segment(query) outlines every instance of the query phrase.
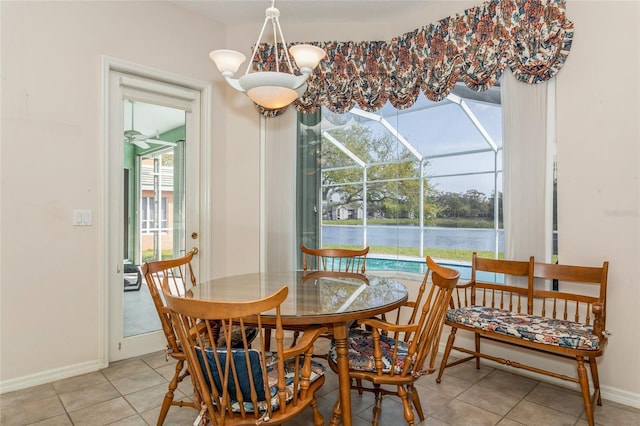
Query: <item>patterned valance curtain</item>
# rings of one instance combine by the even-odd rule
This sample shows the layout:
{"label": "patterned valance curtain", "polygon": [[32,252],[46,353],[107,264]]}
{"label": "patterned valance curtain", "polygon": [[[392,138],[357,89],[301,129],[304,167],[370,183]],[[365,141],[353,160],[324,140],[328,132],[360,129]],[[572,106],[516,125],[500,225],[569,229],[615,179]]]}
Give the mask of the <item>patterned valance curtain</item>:
{"label": "patterned valance curtain", "polygon": [[[573,36],[573,23],[566,18],[564,0],[490,0],[478,6],[387,41],[339,42],[309,42],[325,49],[327,55],[309,78],[307,92],[292,105],[300,112],[315,112],[323,105],[334,112],[345,113],[356,105],[367,111],[377,111],[388,101],[399,110],[412,106],[421,90],[431,101],[441,101],[450,93],[458,80],[463,81],[468,87],[477,91],[486,90],[497,82],[507,66],[519,81],[530,83],[545,81],[556,75],[568,56]],[[275,59],[273,45],[261,44],[254,59],[254,70],[275,71]],[[277,116],[283,110],[266,110],[258,108],[266,116]]]}

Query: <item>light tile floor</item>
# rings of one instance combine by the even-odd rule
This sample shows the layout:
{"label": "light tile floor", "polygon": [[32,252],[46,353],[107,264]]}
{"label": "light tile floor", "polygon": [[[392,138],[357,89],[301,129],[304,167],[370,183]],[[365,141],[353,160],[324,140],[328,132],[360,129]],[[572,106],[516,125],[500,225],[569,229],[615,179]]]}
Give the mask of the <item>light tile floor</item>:
{"label": "light tile floor", "polygon": [[[78,425],[98,426],[103,425],[135,426],[156,424],[161,402],[174,369],[173,361],[166,361],[163,353],[156,353],[138,358],[115,362],[104,370],[0,395],[0,424],[4,426],[33,425],[47,426]],[[469,362],[446,370],[441,384],[435,383],[435,374],[421,378],[417,384],[426,418],[420,425],[501,425],[587,425],[581,396],[576,392],[502,370],[484,367],[478,370]],[[595,411],[596,424],[622,426],[640,425],[640,410],[605,400]],[[318,393],[320,409],[327,425],[331,415],[332,407],[337,398],[337,377],[328,369],[326,381]],[[374,400],[371,394],[360,396],[354,391],[352,395],[353,426],[370,425]],[[383,399],[381,425],[404,425],[402,405],[396,397],[388,396]],[[191,425],[198,413],[192,408],[171,407],[164,425]],[[310,409],[286,426],[305,426],[313,424]],[[188,380],[179,386],[177,394],[181,399],[193,393]]]}

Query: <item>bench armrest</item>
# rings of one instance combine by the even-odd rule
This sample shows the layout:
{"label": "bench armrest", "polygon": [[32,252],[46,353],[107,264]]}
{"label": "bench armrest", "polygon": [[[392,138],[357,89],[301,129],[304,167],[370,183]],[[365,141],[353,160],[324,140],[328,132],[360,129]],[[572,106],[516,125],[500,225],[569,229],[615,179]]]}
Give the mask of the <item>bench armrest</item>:
{"label": "bench armrest", "polygon": [[607,334],[604,329],[605,320],[605,311],[603,303],[597,302],[592,305],[592,311],[594,315],[593,327],[595,335],[601,338],[604,337],[605,339]]}

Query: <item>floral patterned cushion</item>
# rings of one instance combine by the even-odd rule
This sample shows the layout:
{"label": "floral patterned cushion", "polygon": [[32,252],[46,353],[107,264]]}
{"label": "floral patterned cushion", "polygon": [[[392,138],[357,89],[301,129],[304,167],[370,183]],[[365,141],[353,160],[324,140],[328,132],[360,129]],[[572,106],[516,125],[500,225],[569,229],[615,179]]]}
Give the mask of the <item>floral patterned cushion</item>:
{"label": "floral patterned cushion", "polygon": [[[362,371],[376,372],[375,363],[373,354],[374,350],[373,338],[370,331],[356,328],[349,331],[348,346],[349,368],[353,370]],[[387,373],[391,371],[392,365],[392,358],[394,346],[398,344],[398,354],[394,369],[394,373],[400,373],[404,366],[408,351],[408,343],[401,341],[399,342],[385,335],[381,335],[380,342],[381,349],[383,353],[383,372]],[[329,356],[335,364],[337,361],[337,355],[334,342],[332,342],[329,352]]]}
{"label": "floral patterned cushion", "polygon": [[474,328],[485,330],[538,343],[576,349],[596,350],[599,346],[599,337],[593,334],[593,326],[582,323],[512,312],[489,307],[477,306],[470,306],[465,308],[450,309],[446,315],[448,321]]}
{"label": "floral patterned cushion", "polygon": [[[271,399],[272,410],[279,408],[279,399],[277,393],[278,371],[277,359],[275,353],[267,363],[267,375]],[[284,362],[285,376],[286,386],[285,390],[286,396],[286,402],[292,401],[294,394],[294,383],[295,365],[294,360],[291,359]],[[312,359],[311,364],[311,370],[310,383],[314,382],[319,378],[324,375],[325,367]],[[253,404],[249,401],[245,400],[244,405],[245,411],[249,412],[253,412]],[[240,407],[238,401],[232,401],[232,409],[235,413],[240,411]],[[259,411],[266,411],[266,401],[258,402]]]}

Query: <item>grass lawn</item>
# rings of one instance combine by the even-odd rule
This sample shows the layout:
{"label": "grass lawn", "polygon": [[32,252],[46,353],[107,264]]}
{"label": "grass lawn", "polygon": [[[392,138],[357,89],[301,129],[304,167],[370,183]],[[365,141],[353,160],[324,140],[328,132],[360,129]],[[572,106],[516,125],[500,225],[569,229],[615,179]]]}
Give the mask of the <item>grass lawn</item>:
{"label": "grass lawn", "polygon": [[[435,258],[470,262],[474,251],[470,250],[443,249],[435,248],[430,248],[424,247],[424,254]],[[390,246],[370,246],[369,254],[377,254],[397,256],[420,257],[419,248],[413,248]],[[361,246],[351,245],[328,245],[322,247],[329,248],[361,249]],[[491,251],[476,251],[479,257],[493,258],[495,254]],[[499,256],[500,260],[504,258],[504,253],[500,251]]]}

